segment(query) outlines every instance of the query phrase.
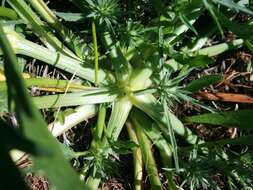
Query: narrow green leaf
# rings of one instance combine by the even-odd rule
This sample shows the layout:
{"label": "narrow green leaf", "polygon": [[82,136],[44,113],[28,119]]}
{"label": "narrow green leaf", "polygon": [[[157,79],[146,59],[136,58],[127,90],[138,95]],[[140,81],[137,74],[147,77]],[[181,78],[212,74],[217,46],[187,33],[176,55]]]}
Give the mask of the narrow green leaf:
{"label": "narrow green leaf", "polygon": [[212,3],[209,2],[209,0],[202,0],[206,8],[210,13],[214,20],[218,28],[222,35],[224,34],[222,33],[224,33],[220,23],[217,16],[215,12],[215,8]]}
{"label": "narrow green leaf", "polygon": [[246,23],[237,23],[236,21],[232,21],[219,11],[216,9],[214,10],[216,15],[219,19],[219,20],[226,28],[234,33],[240,37],[246,40],[253,40],[253,38],[251,34],[253,31],[253,26]]}
{"label": "narrow green leaf", "polygon": [[10,126],[1,119],[0,120],[0,134],[4,134],[1,138],[1,140],[6,150],[19,149],[17,150],[25,151],[34,155],[47,155],[51,153],[47,150],[47,149],[37,145],[38,144],[35,144],[31,141],[27,140],[23,135],[19,133],[19,131],[14,129],[13,126]]}
{"label": "narrow green leaf", "polygon": [[196,92],[201,89],[208,86],[216,83],[222,80],[223,78],[223,76],[221,75],[208,75],[204,76],[196,80],[194,80],[188,84],[185,88],[185,90],[192,92]]}
{"label": "narrow green leaf", "polygon": [[253,136],[253,134],[249,134],[249,135],[242,136],[238,138],[233,139],[229,139],[219,140],[214,142],[210,142],[211,145],[213,143],[223,145],[229,144],[232,145],[241,145],[239,146],[246,145],[253,145],[253,140],[252,142]]}
{"label": "narrow green leaf", "polygon": [[13,99],[16,105],[15,110],[17,114],[21,129],[23,135],[28,139],[34,143],[39,146],[45,147],[51,154],[47,156],[32,156],[33,164],[34,168],[38,171],[43,171],[50,182],[56,189],[63,190],[68,190],[74,187],[78,190],[83,190],[84,187],[76,174],[69,164],[64,158],[57,141],[50,133],[47,128],[46,124],[39,112],[34,106],[32,101],[27,93],[25,86],[18,68],[16,57],[6,36],[3,30],[2,23],[0,23],[0,41],[1,47],[3,51],[5,60],[4,68],[5,74],[7,80],[9,100]]}
{"label": "narrow green leaf", "polygon": [[253,115],[253,110],[240,110],[238,111],[233,111],[221,113],[214,113],[204,114],[188,117],[184,118],[185,123],[186,122],[193,123],[201,123],[215,125],[221,125],[227,127],[238,127],[242,129],[252,130],[253,129],[252,124],[253,120],[252,113]]}
{"label": "narrow green leaf", "polygon": [[3,90],[5,91],[0,90],[0,113],[7,112],[8,110],[8,98],[7,91]]}
{"label": "narrow green leaf", "polygon": [[132,141],[128,141],[124,140],[125,141],[120,140],[116,140],[118,141],[110,142],[109,143],[111,146],[114,152],[118,154],[128,154],[132,153],[134,149],[138,147],[138,145]]}
{"label": "narrow green leaf", "polygon": [[4,7],[0,7],[0,17],[6,17],[11,19],[14,20],[18,19],[18,16],[14,10],[9,8]]}
{"label": "narrow green leaf", "polygon": [[64,20],[70,22],[76,22],[81,21],[85,18],[86,18],[84,14],[82,13],[76,13],[66,12],[62,12],[54,11],[55,14]]}
{"label": "narrow green leaf", "polygon": [[184,14],[180,13],[179,12],[179,17],[184,24],[193,32],[194,32],[194,34],[198,36],[198,33],[194,27],[190,22],[190,21]]}
{"label": "narrow green leaf", "polygon": [[218,4],[220,4],[229,8],[238,12],[240,11],[250,15],[253,15],[253,11],[248,8],[244,6],[241,6],[233,1],[234,0],[214,0],[212,1]]}
{"label": "narrow green leaf", "polygon": [[86,92],[78,92],[63,94],[52,95],[40,96],[34,97],[32,98],[34,102],[39,109],[47,108],[64,107],[69,106],[73,106],[89,104],[94,104],[112,102],[116,99],[117,95],[113,92],[108,91],[96,92],[96,89],[95,92],[90,91]]}
{"label": "narrow green leaf", "polygon": [[[56,117],[57,121],[59,121],[62,126],[65,122],[65,116],[63,111],[59,111],[57,115],[57,119]],[[56,113],[57,113],[57,112],[56,111]]]}

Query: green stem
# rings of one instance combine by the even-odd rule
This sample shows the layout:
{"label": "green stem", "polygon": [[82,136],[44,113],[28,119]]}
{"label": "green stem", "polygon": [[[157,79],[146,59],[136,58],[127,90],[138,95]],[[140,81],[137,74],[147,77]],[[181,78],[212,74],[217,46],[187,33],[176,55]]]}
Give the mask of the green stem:
{"label": "green stem", "polygon": [[8,0],[8,1],[13,8],[15,9],[19,16],[27,22],[31,27],[42,39],[42,41],[44,40],[51,45],[58,51],[66,55],[68,55],[76,59],[78,59],[76,55],[72,53],[69,49],[64,46],[63,43],[56,38],[53,33],[52,33],[48,30],[46,28],[44,24],[31,8],[28,6],[24,0]]}
{"label": "green stem", "polygon": [[10,20],[14,20],[18,19],[18,16],[14,10],[9,8],[4,7],[0,7],[0,17],[6,17],[12,19]]}
{"label": "green stem", "polygon": [[154,190],[162,190],[162,184],[160,180],[154,157],[153,154],[151,150],[151,143],[143,131],[141,127],[137,126],[135,126],[136,135],[139,143],[140,145],[142,156],[144,161],[145,167],[148,173],[149,180],[151,185],[151,189]]}
{"label": "green stem", "polygon": [[[97,124],[95,132],[95,139],[94,137],[91,143],[91,147],[95,149],[95,150],[99,150],[102,149],[103,146],[106,146],[107,142],[104,138],[104,144],[102,137],[105,123],[106,111],[106,107],[103,105],[101,105],[99,109],[98,118]],[[90,175],[87,179],[86,182],[87,186],[92,190],[97,190],[100,182],[101,180],[101,178]]]}
{"label": "green stem", "polygon": [[[73,51],[77,53],[72,40],[74,37],[74,39],[78,39],[79,37],[75,35],[74,34],[71,30],[67,29],[58,19],[55,14],[54,14],[43,0],[28,0],[29,2],[36,11],[52,28],[57,31],[61,38],[67,45]],[[79,40],[81,40],[80,38]]]}
{"label": "green stem", "polygon": [[[139,126],[143,129],[145,133],[152,141],[157,147],[159,150],[161,157],[163,165],[166,168],[171,168],[172,166],[172,153],[171,148],[159,130],[154,124],[148,116],[146,115],[141,111],[137,109],[133,109],[133,110],[130,115],[131,120],[135,126]],[[168,184],[171,190],[177,190],[177,188],[173,180],[173,176],[171,171],[166,170],[165,173],[166,176],[168,181]]]}
{"label": "green stem", "polygon": [[177,173],[179,170],[179,164],[178,157],[178,153],[177,149],[178,149],[175,136],[174,133],[174,131],[172,125],[173,125],[171,121],[170,115],[171,115],[168,110],[169,109],[167,104],[165,100],[163,100],[163,110],[164,114],[162,115],[164,115],[167,127],[167,129],[169,132],[170,142],[172,147],[172,151],[174,159],[174,160],[176,171]]}
{"label": "green stem", "polygon": [[96,129],[96,138],[101,140],[104,128],[105,123],[106,111],[106,107],[103,105],[101,105],[99,109],[98,118]]}
{"label": "green stem", "polygon": [[[28,56],[37,59],[46,63],[54,66],[65,71],[76,75],[80,77],[81,78],[88,80],[92,82],[95,82],[94,74],[94,70],[92,68],[81,66],[82,62],[67,56],[48,49],[39,45],[29,41],[23,38],[13,31],[10,31],[6,30],[7,35],[16,54],[20,54]],[[108,80],[113,80],[113,76],[108,73],[105,73],[101,68],[99,71],[99,76],[98,81],[104,84],[108,82]]]}
{"label": "green stem", "polygon": [[96,26],[94,21],[92,21],[92,31],[93,43],[95,58],[94,71],[95,69],[95,85],[99,84],[98,83],[98,72],[99,68],[98,61],[98,50],[97,41],[96,30]]}
{"label": "green stem", "polygon": [[61,31],[61,29],[63,26],[61,23],[54,14],[48,7],[44,1],[42,0],[27,0],[37,12],[44,20],[52,26],[54,26],[55,29],[60,29],[57,31]]}
{"label": "green stem", "polygon": [[[143,174],[143,170],[142,168],[143,162],[141,153],[141,149],[139,147],[135,149],[134,149],[133,153],[134,171],[134,186],[135,190],[141,190],[141,186]],[[128,133],[130,138],[135,144],[139,145],[138,138],[137,140],[136,134],[131,123],[129,122],[126,123]]]}

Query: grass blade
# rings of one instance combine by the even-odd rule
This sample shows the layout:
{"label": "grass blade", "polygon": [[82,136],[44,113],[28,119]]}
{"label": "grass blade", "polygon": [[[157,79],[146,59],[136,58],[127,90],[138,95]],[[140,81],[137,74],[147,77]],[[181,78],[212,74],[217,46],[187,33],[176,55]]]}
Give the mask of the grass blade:
{"label": "grass blade", "polygon": [[64,158],[63,154],[60,149],[57,141],[49,132],[46,127],[46,123],[42,118],[38,110],[34,106],[31,100],[28,95],[23,81],[19,72],[18,73],[17,61],[9,42],[3,30],[2,23],[0,23],[0,42],[4,55],[6,61],[4,65],[5,71],[5,75],[7,80],[9,97],[15,101],[16,107],[15,109],[22,129],[22,133],[26,138],[30,140],[37,145],[45,147],[51,154],[47,156],[32,156],[34,167],[37,171],[41,170],[45,172],[46,176],[55,188],[61,190],[68,190],[74,187],[78,190],[84,189],[84,187],[76,174],[69,164]]}
{"label": "grass blade", "polygon": [[227,127],[238,127],[242,129],[252,130],[253,129],[252,126],[253,118],[252,116],[253,110],[241,110],[237,111],[233,111],[221,113],[214,113],[204,114],[188,117],[184,118],[185,123],[186,122],[193,123],[201,123],[215,125],[221,125]]}

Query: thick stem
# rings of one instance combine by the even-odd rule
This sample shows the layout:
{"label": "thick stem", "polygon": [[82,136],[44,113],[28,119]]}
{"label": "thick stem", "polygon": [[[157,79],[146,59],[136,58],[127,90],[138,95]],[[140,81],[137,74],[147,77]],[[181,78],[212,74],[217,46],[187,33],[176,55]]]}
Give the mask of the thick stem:
{"label": "thick stem", "polygon": [[[211,46],[211,47],[204,48],[197,51],[191,52],[189,52],[189,55],[206,55],[210,57],[215,56],[216,56],[225,52],[229,50],[235,49],[240,47],[243,45],[244,41],[245,40],[239,39],[228,42],[227,42]],[[178,69],[182,67],[182,66],[180,63],[173,59],[170,59],[166,61],[167,66],[168,66],[174,71],[180,70]]]}
{"label": "thick stem", "polygon": [[56,137],[62,134],[71,128],[75,126],[79,123],[83,121],[87,121],[87,120],[95,115],[97,111],[97,107],[94,105],[84,105],[86,106],[81,106],[75,109],[75,112],[65,117],[65,121],[64,124],[62,124],[58,121],[52,123],[48,125],[48,127],[52,134]]}
{"label": "thick stem", "polygon": [[101,140],[104,128],[105,123],[106,111],[106,107],[103,105],[101,105],[99,109],[98,118],[96,129],[96,136],[97,140]]}
{"label": "thick stem", "polygon": [[[81,66],[82,62],[67,56],[48,49],[39,45],[24,39],[16,33],[15,32],[6,30],[7,35],[16,54],[20,54],[28,56],[37,59],[46,63],[54,66],[65,71],[76,75],[80,77],[81,78],[88,80],[92,82],[95,82],[94,71],[92,68]],[[102,70],[100,68],[99,72],[99,76],[98,81],[104,84],[106,83],[113,78],[112,75],[106,73]]]}
{"label": "thick stem", "polygon": [[48,30],[47,30],[44,24],[31,8],[28,6],[24,0],[9,0],[10,5],[14,8],[22,19],[24,19],[39,36],[43,40],[41,41],[46,40],[46,42],[53,46],[56,50],[60,52],[70,56],[76,59],[78,59],[76,55],[67,48],[64,45],[61,41],[54,36],[55,35]]}
{"label": "thick stem", "polygon": [[[141,186],[143,174],[143,170],[142,168],[143,162],[141,152],[141,150],[138,146],[133,152],[134,171],[134,186],[135,190],[141,190]],[[139,145],[138,138],[137,140],[136,134],[133,128],[133,127],[130,122],[127,122],[126,124],[128,133],[130,138],[135,144]]]}
{"label": "thick stem", "polygon": [[129,101],[127,97],[122,97],[124,98],[120,98],[114,102],[113,106],[112,111],[106,132],[109,138],[110,138],[113,140],[117,140],[120,133],[126,121],[132,106],[131,102]]}
{"label": "thick stem", "polygon": [[[65,44],[73,51],[77,53],[72,40],[73,38],[78,40],[79,36],[77,36],[70,30],[63,25],[58,19],[55,14],[54,14],[43,0],[29,0],[29,2],[39,15],[55,30],[56,30],[59,35]],[[81,40],[80,38],[79,40]]]}
{"label": "thick stem", "polygon": [[140,145],[142,155],[144,162],[145,167],[148,173],[149,180],[151,185],[151,188],[154,190],[162,190],[162,184],[160,180],[154,157],[152,152],[151,149],[151,143],[143,131],[139,126],[135,126],[135,129],[137,138]]}
{"label": "thick stem", "polygon": [[59,32],[63,26],[57,18],[44,2],[43,0],[28,0],[28,1],[40,16],[48,23],[52,26],[54,26],[55,29],[58,29]]}
{"label": "thick stem", "polygon": [[89,92],[77,92],[64,94],[50,95],[33,97],[33,100],[36,105],[39,109],[50,108],[60,107],[73,106],[82,105],[103,103],[112,102],[116,99],[117,95],[115,94],[111,94],[111,92],[106,92],[102,93],[96,92],[93,93],[88,91]]}
{"label": "thick stem", "polygon": [[[130,116],[131,120],[135,127],[137,125],[143,129],[145,133],[152,141],[157,147],[159,150],[161,157],[163,165],[166,168],[171,168],[172,166],[172,153],[171,148],[166,140],[163,136],[160,131],[154,124],[148,116],[146,115],[141,111],[137,109],[135,109],[131,112]],[[171,190],[175,190],[177,189],[175,184],[173,180],[173,176],[171,171],[165,171],[165,174],[167,178],[169,186]]]}
{"label": "thick stem", "polygon": [[[131,103],[143,111],[152,118],[158,123],[163,133],[168,139],[169,135],[167,129],[163,126],[166,126],[166,121],[164,117],[163,116],[163,110],[162,106],[158,103],[156,99],[153,95],[147,94],[148,95],[131,96],[130,99]],[[171,120],[173,120],[172,125],[173,129],[175,133],[183,137],[187,142],[191,144],[195,144],[197,141],[198,137],[189,129],[185,127],[184,126],[178,118],[170,112],[169,112]]]}

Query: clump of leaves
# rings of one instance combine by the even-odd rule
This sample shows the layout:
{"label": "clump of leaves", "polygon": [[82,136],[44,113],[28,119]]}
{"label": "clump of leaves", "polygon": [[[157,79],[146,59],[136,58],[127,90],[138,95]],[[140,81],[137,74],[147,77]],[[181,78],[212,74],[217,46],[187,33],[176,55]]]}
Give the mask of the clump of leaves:
{"label": "clump of leaves", "polygon": [[117,22],[120,11],[120,9],[117,0],[88,0],[86,1],[85,2],[87,7],[90,12],[87,16],[88,18],[92,18],[97,21],[100,25],[105,23],[106,24],[108,28],[113,29],[113,24],[116,24]]}

